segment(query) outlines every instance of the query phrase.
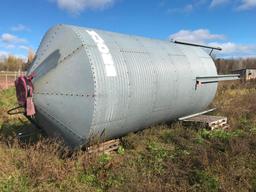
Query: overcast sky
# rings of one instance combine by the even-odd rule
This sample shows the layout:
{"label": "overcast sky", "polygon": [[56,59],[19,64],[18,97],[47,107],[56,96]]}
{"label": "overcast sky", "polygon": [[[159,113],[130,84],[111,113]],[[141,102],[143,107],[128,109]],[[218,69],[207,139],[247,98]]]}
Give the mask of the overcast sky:
{"label": "overcast sky", "polygon": [[256,0],[151,0],[2,0],[0,6],[0,59],[9,54],[13,54],[21,57],[25,57],[29,48],[36,50],[45,32],[53,25],[62,23],[102,29],[111,31],[137,35],[166,40],[171,39],[175,39],[223,47],[223,51],[217,55],[220,57],[249,57],[256,56]]}

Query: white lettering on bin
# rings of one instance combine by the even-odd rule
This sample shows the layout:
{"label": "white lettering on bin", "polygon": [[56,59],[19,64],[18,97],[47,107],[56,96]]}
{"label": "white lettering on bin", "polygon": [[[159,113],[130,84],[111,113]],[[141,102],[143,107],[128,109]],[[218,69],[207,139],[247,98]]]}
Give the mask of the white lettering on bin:
{"label": "white lettering on bin", "polygon": [[115,66],[114,65],[113,57],[112,56],[109,50],[109,49],[102,38],[94,31],[92,30],[86,30],[87,32],[91,37],[96,44],[98,49],[100,53],[104,64],[105,64],[105,68],[106,76],[113,77],[115,77],[117,75]]}

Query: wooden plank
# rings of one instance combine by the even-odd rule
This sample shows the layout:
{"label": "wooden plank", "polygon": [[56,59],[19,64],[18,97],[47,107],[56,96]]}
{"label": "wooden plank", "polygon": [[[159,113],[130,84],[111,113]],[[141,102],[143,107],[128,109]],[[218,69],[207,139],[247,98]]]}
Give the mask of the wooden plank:
{"label": "wooden plank", "polygon": [[222,121],[223,120],[227,121],[227,118],[226,117],[216,116],[202,115],[198,115],[200,116],[196,116],[185,120],[183,121],[194,122],[192,121],[197,122],[210,123],[218,121]]}
{"label": "wooden plank", "polygon": [[113,139],[115,140],[110,140],[99,144],[88,147],[87,147],[86,151],[89,153],[97,153],[106,152],[108,153],[118,149],[118,148],[120,144],[120,140],[118,139]]}
{"label": "wooden plank", "polygon": [[210,126],[211,130],[220,129],[226,130],[230,128],[230,125],[228,124],[224,124],[224,125],[212,127],[211,128]]}
{"label": "wooden plank", "polygon": [[219,116],[201,115],[200,115],[186,119],[181,122],[183,122],[191,124],[200,124],[204,126],[206,126],[212,130],[220,128],[221,129],[228,129],[229,127],[228,123],[227,122],[227,117]]}
{"label": "wooden plank", "polygon": [[224,121],[220,122],[208,124],[210,126],[220,126],[224,124],[228,124],[227,123],[226,121],[222,122]]}

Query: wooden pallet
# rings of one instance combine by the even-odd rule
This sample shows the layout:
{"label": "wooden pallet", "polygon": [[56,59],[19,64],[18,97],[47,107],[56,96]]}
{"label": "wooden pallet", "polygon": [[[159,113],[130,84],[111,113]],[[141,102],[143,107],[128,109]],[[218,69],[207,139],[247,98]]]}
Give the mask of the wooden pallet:
{"label": "wooden pallet", "polygon": [[193,117],[183,120],[183,122],[187,123],[196,124],[200,124],[206,126],[210,129],[212,130],[217,129],[227,129],[231,126],[229,126],[227,121],[227,117],[218,116],[204,115],[200,115]]}
{"label": "wooden pallet", "polygon": [[91,154],[92,153],[109,153],[118,149],[120,145],[120,140],[118,139],[113,139],[115,140],[111,140],[95,145],[91,146],[86,148],[86,151]]}

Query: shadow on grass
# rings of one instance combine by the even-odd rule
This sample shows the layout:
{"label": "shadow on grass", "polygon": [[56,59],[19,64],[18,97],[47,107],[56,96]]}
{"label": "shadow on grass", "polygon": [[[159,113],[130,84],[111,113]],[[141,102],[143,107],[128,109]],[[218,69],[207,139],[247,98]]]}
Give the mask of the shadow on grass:
{"label": "shadow on grass", "polygon": [[14,142],[18,141],[21,145],[26,144],[24,145],[32,144],[36,143],[40,138],[45,137],[45,133],[40,129],[39,129],[33,125],[33,124],[28,121],[24,121],[19,119],[20,120],[12,121],[7,120],[2,123],[0,130],[0,139],[8,145],[12,145]]}

